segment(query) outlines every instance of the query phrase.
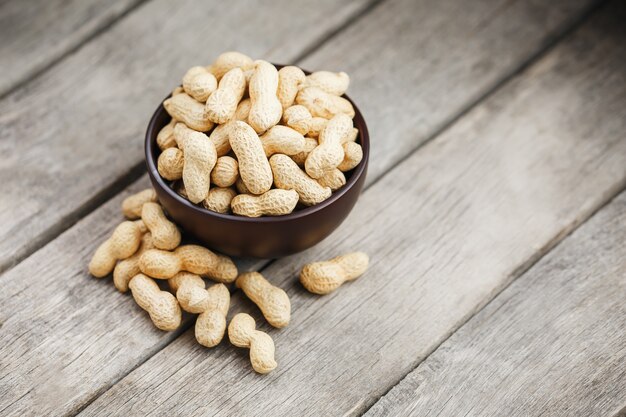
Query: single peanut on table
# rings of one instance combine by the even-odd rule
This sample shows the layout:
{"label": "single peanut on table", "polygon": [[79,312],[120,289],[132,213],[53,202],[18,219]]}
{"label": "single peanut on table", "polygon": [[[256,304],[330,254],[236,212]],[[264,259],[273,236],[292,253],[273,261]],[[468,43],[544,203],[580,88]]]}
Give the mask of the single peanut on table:
{"label": "single peanut on table", "polygon": [[172,294],[166,291],[161,291],[159,287],[154,280],[142,274],[138,274],[131,279],[128,285],[137,304],[143,309],[148,312],[155,326],[161,330],[170,331],[177,329],[180,325],[182,317],[182,313],[178,302]]}
{"label": "single peanut on table", "polygon": [[115,286],[120,292],[125,293],[128,289],[128,284],[133,277],[141,272],[139,265],[139,258],[146,250],[155,248],[152,241],[152,234],[149,232],[143,234],[140,245],[137,251],[131,256],[118,262],[113,271],[113,281]]}
{"label": "single peanut on table", "polygon": [[362,252],[353,252],[332,259],[328,261],[310,263],[304,266],[300,275],[300,281],[307,290],[313,293],[322,295],[330,293],[347,281],[353,280],[359,277],[366,271],[369,261],[368,255]]}
{"label": "single peanut on table", "polygon": [[148,230],[150,231],[152,243],[157,249],[171,250],[177,247],[180,243],[181,239],[181,235],[176,225],[167,218],[159,204],[152,202],[148,202],[143,205],[142,212],[142,219]]}
{"label": "single peanut on table", "polygon": [[157,200],[156,192],[151,188],[141,191],[126,198],[122,203],[122,212],[126,218],[132,220],[140,218],[142,210],[144,204],[148,202],[156,202]]}
{"label": "single peanut on table", "polygon": [[228,333],[230,342],[235,346],[250,349],[250,359],[253,369],[257,372],[263,374],[269,373],[276,368],[277,364],[274,357],[275,352],[275,348],[273,340],[267,333],[257,330],[255,321],[250,315],[243,313],[238,313],[232,319],[228,327]]}
{"label": "single peanut on table", "polygon": [[289,324],[291,311],[291,306],[290,301],[285,291],[273,285],[263,277],[263,275],[257,272],[248,272],[240,275],[235,282],[237,287],[242,289],[248,298],[254,302],[259,308],[270,325],[279,328],[285,327]]}
{"label": "single peanut on table", "polygon": [[89,272],[94,276],[99,278],[110,274],[113,270],[118,260],[126,259],[134,254],[140,246],[142,235],[141,227],[137,223],[130,221],[124,221],[115,228],[110,238],[105,241],[98,247],[91,260],[89,266]]}

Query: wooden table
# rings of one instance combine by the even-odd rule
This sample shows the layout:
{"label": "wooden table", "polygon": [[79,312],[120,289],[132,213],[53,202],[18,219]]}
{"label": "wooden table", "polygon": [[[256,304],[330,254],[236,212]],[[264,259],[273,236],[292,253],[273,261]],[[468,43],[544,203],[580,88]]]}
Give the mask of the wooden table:
{"label": "wooden table", "polygon": [[[247,1],[92,0],[31,2],[8,0],[1,3],[0,158],[0,416],[156,416],[191,415],[327,416],[344,415],[391,416],[495,415],[626,416],[626,136],[626,5],[618,0],[598,4],[591,0],[481,0],[415,0],[277,1],[254,5]],[[262,326],[275,339],[279,368],[265,377],[251,371],[246,352],[225,342],[210,351],[194,341],[192,317],[186,317],[179,332],[158,332],[130,296],[116,292],[109,279],[90,278],[85,268],[95,248],[121,220],[120,200],[148,185],[142,158],[142,136],[152,111],[189,66],[207,63],[227,49],[282,63],[296,63],[307,69],[345,70],[352,76],[351,94],[368,119],[373,144],[367,187],[351,216],[330,238],[304,253],[277,260],[238,260],[241,270],[258,270],[287,291],[292,301],[292,324],[282,331]],[[370,253],[371,267],[364,277],[323,298],[306,293],[295,279],[304,262],[356,249]],[[252,304],[235,291],[230,312],[245,311],[261,318]]]}

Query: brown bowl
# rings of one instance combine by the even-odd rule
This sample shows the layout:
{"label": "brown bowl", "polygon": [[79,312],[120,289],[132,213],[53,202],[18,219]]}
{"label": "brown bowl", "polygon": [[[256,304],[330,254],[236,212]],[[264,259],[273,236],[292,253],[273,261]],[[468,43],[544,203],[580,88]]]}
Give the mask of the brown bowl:
{"label": "brown bowl", "polygon": [[342,223],[355,205],[364,184],[367,170],[369,153],[369,137],[366,124],[359,110],[349,97],[343,96],[352,102],[356,113],[353,124],[359,131],[358,143],[363,147],[363,158],[361,163],[346,175],[346,185],[333,193],[331,197],[317,205],[300,209],[285,216],[250,218],[228,214],[220,214],[195,205],[179,195],[172,189],[171,182],[164,180],[157,171],[157,161],[160,150],[156,143],[157,134],[171,119],[161,103],[153,115],[148,126],[145,142],[145,153],[148,173],[159,200],[174,221],[188,233],[212,249],[237,257],[274,258],[285,256],[307,249],[324,239]]}

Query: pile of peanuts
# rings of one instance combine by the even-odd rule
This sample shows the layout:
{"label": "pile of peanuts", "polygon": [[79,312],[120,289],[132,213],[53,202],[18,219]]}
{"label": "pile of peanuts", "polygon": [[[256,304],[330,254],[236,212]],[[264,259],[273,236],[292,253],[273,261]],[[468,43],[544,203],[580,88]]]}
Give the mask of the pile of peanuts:
{"label": "pile of peanuts", "polygon": [[[259,272],[248,272],[240,274],[233,260],[196,244],[181,244],[182,237],[179,229],[165,214],[153,189],[147,189],[125,199],[122,204],[122,212],[127,219],[115,228],[111,236],[97,248],[89,264],[89,272],[100,279],[112,273],[114,286],[124,294],[129,288],[136,303],[147,312],[157,329],[173,331],[181,325],[183,311],[198,315],[195,324],[195,337],[202,346],[211,347],[218,345],[225,335],[231,294],[227,285],[234,285],[256,304],[267,321],[272,327],[283,328],[289,324],[291,316],[291,303],[285,291],[273,285]],[[300,281],[308,291],[318,294],[328,294],[347,281],[356,279],[367,270],[369,259],[363,252],[352,252],[327,261],[306,264],[301,271]],[[238,347],[248,348],[253,369],[263,375],[276,368],[274,340],[266,333],[257,330],[255,321],[249,314],[239,313],[232,318],[228,327],[228,336],[231,343]],[[203,277],[216,282],[207,288]],[[168,282],[165,290],[156,281]]]}
{"label": "pile of peanuts", "polygon": [[190,68],[182,79],[182,87],[177,87],[162,105],[173,119],[158,133],[157,144],[161,151],[157,165],[161,177],[172,182],[174,189],[185,198],[212,211],[251,217],[284,215],[292,212],[297,206],[313,206],[325,200],[346,183],[345,173],[355,168],[362,161],[363,151],[356,141],[359,131],[353,126],[354,108],[343,96],[349,86],[349,76],[343,72],[318,71],[307,76],[299,67],[287,66],[279,70],[267,61],[253,59],[238,52],[225,52],[207,67],[197,66]]}

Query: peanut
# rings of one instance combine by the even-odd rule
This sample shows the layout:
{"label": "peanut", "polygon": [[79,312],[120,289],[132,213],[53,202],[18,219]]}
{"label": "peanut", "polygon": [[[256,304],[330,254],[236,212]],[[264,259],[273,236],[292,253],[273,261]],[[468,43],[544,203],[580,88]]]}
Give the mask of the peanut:
{"label": "peanut", "polygon": [[128,285],[137,304],[143,309],[148,312],[151,319],[155,326],[161,330],[170,331],[177,329],[180,325],[182,317],[182,313],[178,302],[174,296],[166,291],[161,291],[159,287],[154,280],[142,274],[136,274],[130,281]]}
{"label": "peanut", "polygon": [[218,158],[214,168],[211,173],[211,181],[219,187],[229,187],[235,183],[239,174],[237,160],[229,156],[223,156]]}
{"label": "peanut", "polygon": [[235,68],[239,68],[245,71],[253,67],[254,63],[250,57],[238,52],[224,52],[216,60],[207,70],[210,72],[219,80],[229,71]]}
{"label": "peanut", "polygon": [[293,155],[303,151],[305,147],[305,140],[302,134],[287,126],[277,125],[268,130],[265,134],[260,137],[265,154],[268,157],[276,153],[281,153],[287,155]]}
{"label": "peanut", "polygon": [[267,333],[257,330],[255,321],[250,315],[243,313],[238,313],[232,319],[228,327],[228,333],[230,342],[235,346],[250,349],[250,359],[253,369],[260,374],[265,374],[270,372],[276,368],[277,364],[274,357],[275,352],[275,348],[273,340]]}
{"label": "peanut", "polygon": [[237,276],[237,268],[231,259],[223,255],[219,255],[203,247],[196,245],[184,245],[179,247],[172,252],[156,249],[151,249],[144,252],[139,260],[139,265],[141,272],[155,279],[169,279],[181,271],[185,271],[207,277],[215,281],[223,283],[229,283],[234,281]]}
{"label": "peanut", "polygon": [[128,284],[133,277],[141,272],[139,268],[139,258],[146,250],[154,248],[151,233],[148,232],[143,234],[139,248],[132,256],[118,262],[113,271],[113,281],[115,286],[120,292],[125,293],[128,289]]}
{"label": "peanut", "polygon": [[234,120],[237,120],[247,122],[252,104],[250,98],[247,98],[240,101],[235,112]]}
{"label": "peanut", "polygon": [[272,185],[272,172],[261,141],[253,129],[246,122],[235,121],[229,132],[230,143],[239,163],[239,170],[240,176],[247,189],[254,194],[261,194],[269,190]]}
{"label": "peanut", "polygon": [[243,72],[240,68],[233,68],[222,77],[217,88],[206,101],[205,113],[210,121],[221,124],[225,123],[233,118],[239,103],[245,91],[246,83]]}
{"label": "peanut", "polygon": [[323,176],[317,179],[318,183],[323,186],[328,187],[333,191],[337,190],[346,184],[346,180],[345,176],[342,171],[336,168],[326,172]]}
{"label": "peanut", "polygon": [[235,282],[237,287],[242,289],[246,296],[256,304],[269,324],[277,328],[281,328],[285,327],[289,324],[291,311],[291,306],[290,301],[285,291],[273,285],[263,277],[263,275],[257,272],[247,272],[239,276]]}
{"label": "peanut", "polygon": [[319,135],[328,122],[328,119],[321,117],[312,117],[309,129],[308,136],[314,138],[318,138]]}
{"label": "peanut", "polygon": [[194,131],[182,124],[177,124],[174,130],[174,134],[178,144],[184,153],[183,180],[188,197],[191,202],[198,203],[206,198],[208,194],[210,186],[210,174],[217,160],[217,154],[214,144],[202,133]]}
{"label": "peanut", "polygon": [[203,67],[199,66],[196,66],[189,69],[183,78],[183,90],[197,101],[204,103],[215,89],[217,88],[217,81],[214,75],[212,74]]}
{"label": "peanut", "polygon": [[252,194],[247,188],[241,178],[242,177],[239,177],[236,182],[235,185],[236,188],[238,193],[243,194]]}
{"label": "peanut", "polygon": [[161,129],[157,135],[156,141],[158,146],[160,150],[164,150],[171,147],[176,147],[176,142],[173,135],[173,131],[175,124],[179,122],[173,118],[168,124]]}
{"label": "peanut", "polygon": [[287,109],[288,107],[292,106],[301,84],[305,81],[306,77],[304,73],[300,68],[293,66],[285,66],[278,71],[278,83],[277,96],[283,109]]}
{"label": "peanut", "polygon": [[355,117],[355,112],[351,103],[346,99],[326,92],[316,87],[306,87],[300,91],[296,97],[296,103],[305,106],[314,117],[323,117],[327,119],[330,119],[337,114],[343,113],[347,115],[351,118]]}
{"label": "peanut", "polygon": [[273,216],[283,215],[291,213],[294,209],[298,202],[299,196],[297,192],[293,190],[272,189],[258,196],[247,194],[241,194],[236,196],[232,199],[231,206],[233,213],[248,217],[259,217],[264,215]]}
{"label": "peanut", "polygon": [[190,128],[196,131],[203,132],[211,130],[213,126],[213,122],[208,117],[205,111],[204,105],[185,93],[181,93],[167,99],[162,103],[168,113],[175,119],[183,123]]}
{"label": "peanut", "polygon": [[292,189],[298,193],[301,203],[308,206],[317,204],[325,200],[331,196],[331,192],[330,188],[322,186],[303,172],[290,157],[280,154],[275,154],[270,159],[270,163],[274,178],[274,183],[277,188],[289,190]]}
{"label": "peanut", "polygon": [[175,147],[171,147],[164,150],[159,156],[157,162],[157,168],[160,175],[167,180],[174,181],[182,178],[184,159],[183,152],[179,149]]}
{"label": "peanut", "polygon": [[156,203],[150,202],[144,204],[142,210],[142,219],[147,228],[150,232],[152,236],[152,243],[156,248],[166,250],[171,250],[175,248],[180,244],[181,238],[180,232],[174,223],[167,219],[160,205]]}
{"label": "peanut", "polygon": [[172,90],[171,95],[172,96],[183,93],[184,91],[183,87],[181,86],[177,86]]}
{"label": "peanut", "polygon": [[128,197],[123,201],[122,206],[122,212],[126,218],[131,219],[137,219],[141,217],[141,213],[143,205],[147,202],[157,202],[157,197],[156,192],[151,188],[140,191],[135,194]]}
{"label": "peanut", "polygon": [[328,71],[318,71],[311,74],[306,77],[305,86],[310,87],[316,87],[330,94],[341,96],[347,91],[350,81],[348,74],[344,72],[335,73]]}
{"label": "peanut", "polygon": [[185,311],[199,315],[196,321],[195,328],[195,337],[200,344],[207,347],[213,347],[219,344],[223,338],[226,328],[226,316],[229,308],[230,300],[230,293],[224,284],[216,284],[206,289],[204,281],[197,275],[186,272],[180,272],[168,281],[180,305]]}
{"label": "peanut", "polygon": [[312,120],[312,116],[306,107],[299,105],[295,105],[290,107],[289,107],[284,110],[282,120],[285,125],[295,130],[301,134],[306,135],[309,131]]}
{"label": "peanut", "polygon": [[344,172],[349,171],[353,169],[362,161],[363,155],[362,147],[358,144],[354,142],[347,142],[343,144],[344,154],[345,155],[343,161],[337,167],[340,171]]}
{"label": "peanut", "polygon": [[207,197],[202,203],[205,208],[212,211],[220,213],[227,213],[230,209],[232,200],[237,194],[237,192],[231,188],[211,188]]}
{"label": "peanut", "polygon": [[338,114],[329,121],[321,133],[319,139],[319,144],[308,156],[305,162],[305,170],[307,174],[313,178],[319,178],[329,171],[337,167],[344,160],[344,152],[341,141],[343,137],[349,134],[353,126],[350,117],[344,114]]}
{"label": "peanut", "polygon": [[[232,121],[219,125],[211,132],[210,139],[215,145],[218,157],[228,154],[231,150],[228,133],[230,128],[232,127]],[[251,104],[249,99],[244,99],[238,104],[233,120],[246,121],[247,119]]]}
{"label": "peanut", "polygon": [[341,142],[344,144],[348,142],[355,142],[358,136],[359,132],[360,131],[356,128],[352,128],[352,130],[347,133],[347,135],[342,138]]}
{"label": "peanut", "polygon": [[311,151],[318,146],[318,141],[315,139],[309,137],[305,137],[305,145],[303,151],[297,154],[291,156],[292,160],[293,160],[301,167],[303,167],[306,159]]}
{"label": "peanut", "polygon": [[142,230],[138,223],[130,221],[125,221],[116,227],[111,236],[97,248],[89,264],[89,272],[94,276],[100,278],[110,274],[113,270],[117,261],[128,258],[134,254],[140,246],[142,235]]}
{"label": "peanut", "polygon": [[248,117],[248,123],[259,134],[265,132],[280,121],[282,114],[282,107],[280,102],[277,97],[278,79],[278,73],[275,67],[266,61],[259,60],[255,62],[255,70],[249,84],[249,93],[251,102],[251,106]]}
{"label": "peanut", "polygon": [[313,293],[322,295],[332,292],[345,282],[356,279],[364,273],[368,267],[369,259],[368,255],[362,252],[353,252],[332,259],[328,261],[311,263],[304,266],[300,275],[300,280],[303,286],[309,291]]}

